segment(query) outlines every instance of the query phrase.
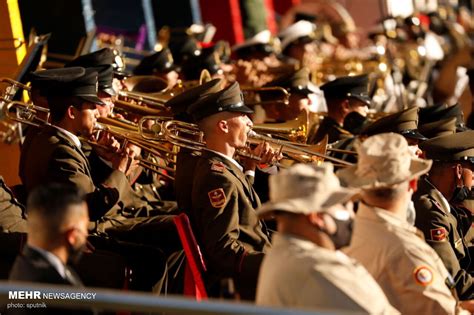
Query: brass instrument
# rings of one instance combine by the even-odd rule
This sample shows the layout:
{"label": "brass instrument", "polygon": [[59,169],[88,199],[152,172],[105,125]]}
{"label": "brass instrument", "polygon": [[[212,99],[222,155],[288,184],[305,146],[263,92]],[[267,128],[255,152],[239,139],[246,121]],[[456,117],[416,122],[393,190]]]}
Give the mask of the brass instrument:
{"label": "brass instrument", "polygon": [[307,139],[309,124],[307,111],[303,111],[296,119],[282,123],[275,123],[255,124],[252,129],[259,133],[270,134],[294,142],[306,143]]}
{"label": "brass instrument", "polygon": [[[11,101],[3,106],[3,115],[10,120],[29,125],[33,126],[38,127],[49,124],[49,118],[50,114],[49,109],[32,104],[16,101]],[[40,118],[38,113],[43,113],[47,118]]]}
{"label": "brass instrument", "polygon": [[174,163],[174,160],[170,156],[175,154],[173,151],[159,142],[166,142],[164,138],[160,139],[156,138],[152,141],[144,139],[141,135],[148,133],[143,130],[140,132],[136,124],[130,123],[124,123],[123,121],[111,118],[99,118],[94,131],[106,131],[116,138],[124,140],[126,142],[130,143],[139,147],[143,150],[151,154],[159,156],[168,162]]}
{"label": "brass instrument", "polygon": [[[4,127],[0,131],[0,141],[9,144],[13,143],[17,141],[21,138],[21,129],[18,123],[19,122],[15,122],[5,114],[4,116],[0,115],[0,126]],[[3,77],[0,79],[0,83],[6,83],[7,85],[0,97],[0,109],[9,110],[5,109],[6,105],[13,100],[18,91],[22,89],[25,91],[30,92],[30,87],[26,85],[12,79]]]}
{"label": "brass instrument", "polygon": [[114,108],[120,112],[130,113],[132,114],[145,116],[144,115],[166,115],[173,116],[163,104],[161,109],[141,105],[134,102],[117,99],[114,102]]}
{"label": "brass instrument", "polygon": [[[157,136],[161,139],[164,135],[164,138],[171,143],[179,147],[183,147],[195,151],[200,152],[205,146],[204,135],[195,124],[174,120],[169,120],[161,123],[161,127],[155,129],[160,131]],[[249,144],[257,144],[262,142],[266,142],[273,146],[279,152],[294,158],[295,154],[298,161],[308,161],[316,159],[327,160],[342,166],[350,166],[352,163],[325,155],[324,153],[320,153],[320,146],[316,147],[305,147],[286,141],[276,139],[256,133],[254,130],[249,130],[248,139]],[[259,161],[259,157],[250,154],[245,150],[237,150],[237,154],[241,156]],[[140,120],[139,126],[142,122]]]}

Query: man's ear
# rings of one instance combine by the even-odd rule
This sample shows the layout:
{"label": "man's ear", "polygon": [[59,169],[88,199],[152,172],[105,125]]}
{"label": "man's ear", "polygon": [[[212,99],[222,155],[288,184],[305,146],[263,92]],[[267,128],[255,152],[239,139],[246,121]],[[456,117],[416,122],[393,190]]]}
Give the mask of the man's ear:
{"label": "man's ear", "polygon": [[409,181],[409,189],[410,189],[414,192],[416,192],[418,187],[418,178],[416,178]]}
{"label": "man's ear", "polygon": [[455,175],[457,180],[461,180],[463,176],[463,168],[461,164],[456,164],[455,167]]}
{"label": "man's ear", "polygon": [[75,119],[76,113],[76,108],[72,106],[69,106],[66,113],[66,116],[71,119]]}
{"label": "man's ear", "polygon": [[345,112],[349,112],[351,110],[350,101],[347,99],[345,99],[345,100],[341,102],[341,109]]}
{"label": "man's ear", "polygon": [[307,217],[311,224],[312,224],[321,228],[324,226],[324,220],[322,214],[323,213],[311,213],[307,215]]}
{"label": "man's ear", "polygon": [[75,234],[75,230],[72,228],[70,228],[70,229],[66,231],[66,238],[67,242],[71,245],[75,245],[77,241],[76,235]]}
{"label": "man's ear", "polygon": [[217,124],[218,129],[223,132],[226,133],[230,132],[229,131],[229,129],[228,122],[225,120],[220,120]]}

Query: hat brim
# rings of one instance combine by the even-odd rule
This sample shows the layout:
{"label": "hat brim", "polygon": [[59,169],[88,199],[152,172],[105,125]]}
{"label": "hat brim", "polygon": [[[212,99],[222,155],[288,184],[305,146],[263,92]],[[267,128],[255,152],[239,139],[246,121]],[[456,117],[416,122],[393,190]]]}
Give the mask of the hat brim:
{"label": "hat brim", "polygon": [[245,105],[243,105],[233,109],[235,108],[229,108],[225,109],[225,111],[232,112],[238,112],[247,114],[251,114],[254,113],[254,110]]}
{"label": "hat brim", "polygon": [[412,129],[414,130],[405,130],[400,132],[401,135],[407,138],[416,139],[414,140],[419,140],[423,141],[428,140],[428,138],[421,134],[417,129]]}
{"label": "hat brim", "polygon": [[96,96],[94,95],[75,95],[78,97],[88,102],[93,103],[97,105],[101,105],[102,106],[106,104]]}
{"label": "hat brim", "polygon": [[408,175],[403,178],[399,178],[395,180],[392,180],[388,178],[379,179],[375,180],[366,177],[362,177],[357,174],[357,165],[350,166],[339,170],[336,174],[344,185],[352,188],[367,189],[373,189],[390,187],[401,183],[407,181],[411,180],[422,175],[426,173],[430,170],[432,164],[432,160],[424,160],[416,158],[412,158]]}
{"label": "hat brim", "polygon": [[372,101],[370,97],[361,95],[352,95],[349,97],[354,98],[364,103],[368,106],[370,106]]}
{"label": "hat brim", "polygon": [[323,212],[329,208],[337,204],[344,203],[357,193],[355,189],[340,187],[339,189],[329,194],[319,205],[315,204],[313,198],[301,198],[287,199],[283,201],[273,202],[269,201],[256,210],[257,215],[263,218],[270,217],[276,212],[280,211],[298,214],[308,214],[318,212]]}
{"label": "hat brim", "polygon": [[133,76],[132,75],[132,74],[127,72],[121,71],[114,71],[113,74],[115,78],[121,79],[129,77]]}
{"label": "hat brim", "polygon": [[115,90],[111,87],[106,87],[108,88],[99,89],[102,91],[106,93],[110,96],[115,96],[116,94]]}

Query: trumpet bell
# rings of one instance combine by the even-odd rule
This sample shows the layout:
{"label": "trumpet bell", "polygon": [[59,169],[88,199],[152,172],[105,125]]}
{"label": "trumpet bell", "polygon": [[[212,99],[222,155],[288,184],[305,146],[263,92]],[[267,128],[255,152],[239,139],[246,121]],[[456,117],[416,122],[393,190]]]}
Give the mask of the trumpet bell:
{"label": "trumpet bell", "polygon": [[270,134],[293,142],[306,143],[307,140],[309,124],[307,112],[303,111],[296,119],[287,122],[281,123],[275,123],[255,124],[252,129],[260,133]]}

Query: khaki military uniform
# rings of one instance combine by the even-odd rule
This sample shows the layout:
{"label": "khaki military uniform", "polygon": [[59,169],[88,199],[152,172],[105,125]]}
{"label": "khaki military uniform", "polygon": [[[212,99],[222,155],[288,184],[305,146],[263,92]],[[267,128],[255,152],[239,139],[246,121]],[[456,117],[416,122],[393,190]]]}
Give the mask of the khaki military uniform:
{"label": "khaki military uniform", "polygon": [[308,144],[315,144],[323,140],[326,135],[328,136],[328,143],[334,143],[334,142],[348,138],[352,136],[352,134],[341,127],[333,118],[326,116],[321,123],[318,128],[315,134],[311,135],[308,140]]}
{"label": "khaki military uniform", "polygon": [[228,159],[208,150],[204,150],[195,167],[192,191],[192,206],[189,213],[193,228],[203,252],[208,268],[208,284],[212,286],[218,279],[233,277],[239,288],[242,297],[248,299],[254,298],[258,272],[261,261],[270,244],[266,229],[253,210],[260,206],[260,201],[254,190],[241,170]]}
{"label": "khaki military uniform", "polygon": [[462,236],[461,231],[458,227],[458,222],[452,212],[449,204],[443,196],[429,181],[427,177],[424,177],[418,181],[418,189],[413,196],[416,212],[416,217],[415,226],[423,232],[427,243],[436,251],[446,267],[453,277],[456,284],[456,289],[458,294],[461,299],[465,300],[474,298],[473,283],[473,279],[466,269],[469,265],[469,258],[468,251]]}
{"label": "khaki military uniform", "polygon": [[403,314],[455,314],[457,303],[446,283],[452,283],[452,279],[436,252],[421,238],[417,234],[417,230],[406,222],[405,217],[399,217],[385,210],[361,204],[355,218],[353,236],[349,247],[344,250],[348,255],[361,262],[378,283],[386,295],[390,303]]}
{"label": "khaki military uniform", "polygon": [[382,290],[365,268],[342,253],[323,248],[310,241],[287,234],[274,234],[272,240],[272,247],[263,260],[259,277],[256,304],[273,307],[286,307],[309,308],[373,314],[400,314],[390,304]]}
{"label": "khaki military uniform", "polygon": [[88,204],[91,220],[95,220],[95,231],[108,234],[124,241],[146,244],[160,247],[166,254],[182,247],[172,220],[173,216],[166,215],[150,217],[140,216],[144,212],[141,205],[134,205],[133,192],[127,179],[122,172],[113,170],[102,183],[94,183],[92,179],[91,168],[86,157],[80,148],[69,138],[58,129],[52,126],[44,126],[26,153],[23,159],[24,176],[22,180],[28,192],[40,185],[51,182],[67,183],[77,185],[86,193],[86,200]]}
{"label": "khaki military uniform", "polygon": [[22,205],[18,202],[11,191],[6,185],[2,177],[0,175],[0,232],[5,233],[18,232],[25,233],[27,232],[26,225],[26,219],[24,215],[24,209]]}

